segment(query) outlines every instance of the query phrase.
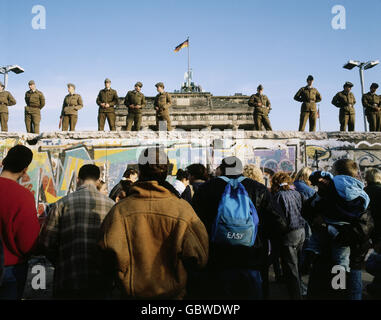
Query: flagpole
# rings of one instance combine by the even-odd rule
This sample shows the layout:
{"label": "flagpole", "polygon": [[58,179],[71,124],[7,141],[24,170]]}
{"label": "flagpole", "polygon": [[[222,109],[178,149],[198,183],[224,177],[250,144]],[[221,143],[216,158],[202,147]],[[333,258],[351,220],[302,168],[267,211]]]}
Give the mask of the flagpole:
{"label": "flagpole", "polygon": [[189,91],[190,89],[190,50],[189,35],[187,39],[188,43],[188,70],[187,85]]}

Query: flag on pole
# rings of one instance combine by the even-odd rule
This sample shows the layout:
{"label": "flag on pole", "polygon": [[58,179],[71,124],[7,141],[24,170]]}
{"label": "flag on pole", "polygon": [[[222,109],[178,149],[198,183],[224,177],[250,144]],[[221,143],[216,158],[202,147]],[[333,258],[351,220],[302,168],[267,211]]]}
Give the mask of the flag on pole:
{"label": "flag on pole", "polygon": [[317,113],[317,118],[320,118],[320,108],[318,108]]}
{"label": "flag on pole", "polygon": [[177,52],[181,50],[182,48],[190,46],[189,45],[189,41],[187,38],[187,40],[177,46],[174,50],[174,52]]}

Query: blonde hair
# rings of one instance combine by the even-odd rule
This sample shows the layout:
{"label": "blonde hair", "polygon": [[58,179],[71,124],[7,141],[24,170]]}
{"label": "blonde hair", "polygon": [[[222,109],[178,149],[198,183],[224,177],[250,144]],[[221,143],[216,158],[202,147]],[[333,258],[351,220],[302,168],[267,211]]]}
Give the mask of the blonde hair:
{"label": "blonde hair", "polygon": [[376,183],[381,183],[381,172],[380,170],[376,168],[372,168],[372,169],[367,170],[365,174],[365,179],[367,183],[367,184]]}
{"label": "blonde hair", "polygon": [[265,182],[262,171],[256,166],[252,164],[249,164],[244,166],[243,173],[244,176],[251,179],[263,184],[265,183]]}
{"label": "blonde hair", "polygon": [[309,185],[311,185],[311,182],[309,180],[309,176],[311,175],[312,171],[312,169],[308,167],[304,167],[300,170],[299,170],[295,177],[294,181],[302,181]]}

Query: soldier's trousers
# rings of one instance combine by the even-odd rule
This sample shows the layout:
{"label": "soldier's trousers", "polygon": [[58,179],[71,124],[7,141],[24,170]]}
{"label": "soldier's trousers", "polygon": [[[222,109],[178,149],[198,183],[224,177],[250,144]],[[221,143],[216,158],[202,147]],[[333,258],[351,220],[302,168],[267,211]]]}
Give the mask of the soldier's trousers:
{"label": "soldier's trousers", "polygon": [[309,131],[312,132],[316,131],[316,125],[317,115],[317,111],[301,111],[300,118],[299,127],[299,131],[304,131],[306,126],[307,120],[309,120]]}
{"label": "soldier's trousers", "polygon": [[35,133],[39,134],[40,129],[40,125],[41,117],[40,113],[32,113],[25,111],[25,121],[26,129],[28,133]]}
{"label": "soldier's trousers", "polygon": [[116,121],[116,117],[115,112],[99,112],[98,117],[98,131],[104,131],[105,122],[107,118],[107,121],[111,132],[112,131],[116,131],[116,127],[115,123]]}
{"label": "soldier's trousers", "polygon": [[[75,131],[75,127],[78,119],[78,116],[76,115],[64,115],[62,121],[62,131]],[[70,130],[69,128],[70,126]]]}
{"label": "soldier's trousers", "polygon": [[0,112],[0,119],[1,131],[6,132],[8,131],[8,113],[6,113],[2,112],[1,114]]}
{"label": "soldier's trousers", "polygon": [[134,131],[140,131],[142,119],[142,114],[140,113],[133,113],[129,112],[127,118],[127,126],[126,130],[131,132],[132,126],[134,123]]}
{"label": "soldier's trousers", "polygon": [[381,131],[381,112],[369,112],[367,115],[368,122],[369,126],[369,131]]}
{"label": "soldier's trousers", "polygon": [[171,124],[171,120],[170,117],[169,112],[165,112],[158,114],[157,112],[156,117],[156,122],[157,130],[161,129],[160,128],[160,122],[161,122],[165,121],[167,124],[167,130],[170,131],[172,130]]}
{"label": "soldier's trousers", "polygon": [[270,121],[268,116],[263,114],[254,114],[254,129],[257,131],[261,131],[262,129],[262,123],[266,131],[272,131],[272,129]]}
{"label": "soldier's trousers", "polygon": [[345,110],[340,109],[339,116],[340,127],[340,131],[346,131],[347,126],[348,127],[348,131],[354,131],[355,127],[355,114],[350,114],[343,111]]}

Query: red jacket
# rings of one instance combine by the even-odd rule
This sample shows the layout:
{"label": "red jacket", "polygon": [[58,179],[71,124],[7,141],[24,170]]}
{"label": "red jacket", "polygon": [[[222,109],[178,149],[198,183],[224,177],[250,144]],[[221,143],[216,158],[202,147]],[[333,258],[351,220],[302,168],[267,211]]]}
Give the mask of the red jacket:
{"label": "red jacket", "polygon": [[38,220],[34,197],[30,191],[20,185],[16,182],[12,180],[0,177],[0,237],[2,238],[4,250],[4,262],[5,266],[20,264],[26,260],[27,256],[33,248],[39,235],[40,227]]}

